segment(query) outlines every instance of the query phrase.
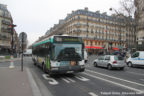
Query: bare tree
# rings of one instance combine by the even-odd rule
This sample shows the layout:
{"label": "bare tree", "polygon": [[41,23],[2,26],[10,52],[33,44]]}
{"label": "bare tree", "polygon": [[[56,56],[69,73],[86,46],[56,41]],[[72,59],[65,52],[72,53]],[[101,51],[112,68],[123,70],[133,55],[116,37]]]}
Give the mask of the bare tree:
{"label": "bare tree", "polygon": [[[123,19],[123,21],[125,24],[125,25],[127,32],[133,32],[133,27],[136,31],[135,25],[136,25],[134,18],[135,9],[136,9],[134,4],[134,0],[120,0],[120,8],[119,9],[111,8],[110,9],[112,12],[113,10],[116,15],[117,16]],[[130,41],[128,40],[126,40],[126,44],[129,48]],[[127,34],[129,33],[126,33],[127,38],[129,38],[129,34],[131,33]],[[136,36],[135,39],[136,41]]]}
{"label": "bare tree", "polygon": [[135,8],[134,1],[135,0],[121,0],[120,3],[121,6],[120,11],[123,15],[130,17],[130,16],[134,17]]}

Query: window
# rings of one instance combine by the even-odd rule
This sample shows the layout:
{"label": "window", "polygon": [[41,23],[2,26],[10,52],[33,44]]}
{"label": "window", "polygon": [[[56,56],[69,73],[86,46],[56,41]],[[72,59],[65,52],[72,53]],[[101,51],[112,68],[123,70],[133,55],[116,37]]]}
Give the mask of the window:
{"label": "window", "polygon": [[110,60],[110,56],[106,56],[105,59],[106,60]]}
{"label": "window", "polygon": [[93,33],[93,29],[91,29],[91,33]]}
{"label": "window", "polygon": [[97,59],[99,60],[104,60],[104,57],[102,56]]}
{"label": "window", "polygon": [[133,54],[132,57],[133,58],[139,57],[139,52],[137,52]]}
{"label": "window", "polygon": [[88,45],[88,41],[86,41],[86,45]]}

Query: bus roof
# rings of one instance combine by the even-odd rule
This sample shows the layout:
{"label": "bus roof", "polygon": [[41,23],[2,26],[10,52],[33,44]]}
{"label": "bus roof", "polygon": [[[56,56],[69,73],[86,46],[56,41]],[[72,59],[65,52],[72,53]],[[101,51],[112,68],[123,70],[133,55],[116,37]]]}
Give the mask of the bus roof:
{"label": "bus roof", "polygon": [[[42,44],[49,43],[47,42],[53,43],[54,41],[54,37],[69,37],[76,38],[80,38],[81,37],[69,36],[65,35],[67,36],[63,35],[53,35],[53,36],[46,38],[40,41],[35,43],[36,44],[31,45],[34,47],[38,46]],[[71,42],[73,42],[72,40]],[[76,41],[75,40],[75,42],[76,42]]]}

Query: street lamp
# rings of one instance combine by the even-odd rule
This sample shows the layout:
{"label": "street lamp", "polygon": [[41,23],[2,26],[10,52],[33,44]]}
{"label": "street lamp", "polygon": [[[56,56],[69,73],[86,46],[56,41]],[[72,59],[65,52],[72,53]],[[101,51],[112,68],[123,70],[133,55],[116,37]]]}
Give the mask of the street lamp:
{"label": "street lamp", "polygon": [[[119,38],[118,38],[120,42],[119,43],[119,47],[121,50],[121,23],[119,24],[120,28],[118,31],[119,31]],[[112,8],[109,9],[111,12],[113,9],[118,16],[122,16],[125,17],[116,10]],[[116,20],[114,21],[116,22]],[[116,25],[116,23],[114,24]],[[115,26],[115,27],[116,27],[117,26]],[[115,31],[116,31],[116,30],[115,29]]]}
{"label": "street lamp", "polygon": [[107,34],[108,30],[107,32],[108,27],[107,29],[108,21],[107,16],[105,17],[106,23],[106,31],[105,29],[106,35],[106,43],[105,41],[106,49],[106,54],[108,51],[108,46],[109,48],[108,44],[109,46],[108,41],[108,32]]}

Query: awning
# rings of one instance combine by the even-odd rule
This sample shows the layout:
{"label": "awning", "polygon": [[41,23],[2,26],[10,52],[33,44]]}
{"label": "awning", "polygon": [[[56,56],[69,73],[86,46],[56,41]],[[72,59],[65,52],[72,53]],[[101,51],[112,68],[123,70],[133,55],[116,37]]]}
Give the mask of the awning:
{"label": "awning", "polygon": [[114,47],[111,49],[118,51],[120,49],[118,48]]}
{"label": "awning", "polygon": [[99,46],[85,46],[85,48],[92,49],[105,49],[103,47]]}

